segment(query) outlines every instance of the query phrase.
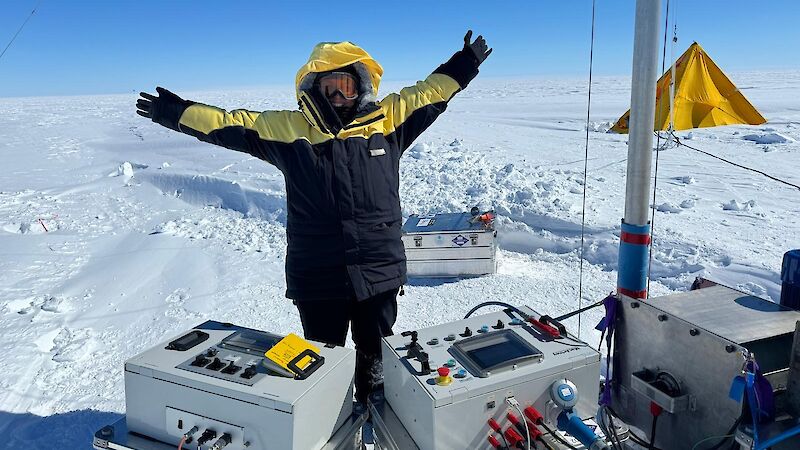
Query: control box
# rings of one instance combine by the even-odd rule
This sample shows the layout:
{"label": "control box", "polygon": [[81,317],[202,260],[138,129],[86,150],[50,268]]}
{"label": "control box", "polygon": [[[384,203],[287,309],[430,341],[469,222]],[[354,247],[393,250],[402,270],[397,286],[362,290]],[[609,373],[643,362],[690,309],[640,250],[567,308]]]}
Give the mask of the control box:
{"label": "control box", "polygon": [[[556,380],[567,379],[576,385],[579,394],[575,411],[585,417],[595,415],[599,391],[600,355],[596,350],[565,332],[541,323],[537,320],[529,321],[516,312],[505,310],[384,338],[383,353],[386,401],[421,450],[490,449],[487,437],[491,431],[487,422],[492,418],[504,429],[513,428],[508,413],[520,417],[506,402],[507,398],[514,397],[523,411],[529,407],[536,409],[553,428],[560,410],[551,401],[550,387]],[[526,306],[519,311],[532,318],[540,318],[536,312]]]}
{"label": "control box", "polygon": [[494,212],[480,214],[476,212],[475,216],[471,213],[444,213],[425,215],[411,215],[403,225],[403,239],[407,261],[407,270],[409,276],[441,277],[472,276],[496,273],[496,265],[497,235],[493,224]]}
{"label": "control box", "polygon": [[223,323],[208,321],[128,360],[125,364],[125,379],[127,426],[130,431],[178,447],[184,435],[191,433],[190,445],[183,448],[211,448],[221,438],[226,450],[281,448],[286,449],[320,449],[352,414],[352,385],[355,363],[354,350],[339,347],[331,348],[319,344],[320,352],[299,376],[277,366],[263,355],[284,336]]}

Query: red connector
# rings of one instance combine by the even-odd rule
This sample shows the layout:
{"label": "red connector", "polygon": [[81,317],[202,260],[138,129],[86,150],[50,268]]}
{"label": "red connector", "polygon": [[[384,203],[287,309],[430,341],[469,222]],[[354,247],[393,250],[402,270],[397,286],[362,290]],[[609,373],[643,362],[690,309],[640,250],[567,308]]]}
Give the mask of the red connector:
{"label": "red connector", "polygon": [[655,402],[651,402],[650,405],[650,412],[653,417],[658,417],[663,412],[663,408]]}
{"label": "red connector", "polygon": [[499,424],[493,418],[489,418],[487,422],[491,429],[495,431],[495,432],[502,433],[502,430]]}
{"label": "red connector", "polygon": [[508,443],[509,447],[513,448],[517,448],[519,444],[524,441],[523,437],[512,428],[510,427],[505,430],[504,435]]}
{"label": "red connector", "polygon": [[496,449],[501,449],[502,445],[500,443],[493,435],[488,435],[487,439],[491,446]]}
{"label": "red connector", "polygon": [[542,331],[548,334],[554,338],[558,338],[562,336],[560,332],[557,328],[555,328],[529,316],[528,321]]}
{"label": "red connector", "polygon": [[543,417],[537,409],[532,406],[528,406],[523,411],[525,415],[529,420],[535,424],[539,425],[543,423]]}
{"label": "red connector", "polygon": [[529,432],[529,437],[531,441],[538,440],[540,439],[543,434],[536,425],[535,425],[529,421],[527,421],[528,428]]}

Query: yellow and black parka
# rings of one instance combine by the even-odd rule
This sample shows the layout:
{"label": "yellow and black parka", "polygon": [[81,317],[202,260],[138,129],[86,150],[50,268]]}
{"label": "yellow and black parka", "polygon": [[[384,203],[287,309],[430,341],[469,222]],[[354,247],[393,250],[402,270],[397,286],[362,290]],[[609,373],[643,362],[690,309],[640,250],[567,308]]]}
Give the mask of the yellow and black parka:
{"label": "yellow and black parka", "polygon": [[[446,109],[447,103],[478,74],[478,61],[469,49],[460,50],[424,80],[375,102],[383,69],[367,52],[350,42],[318,43],[307,62],[298,72],[296,81],[299,110],[254,112],[245,110],[226,111],[219,108],[189,101],[169,112],[158,122],[204,141],[250,154],[275,166],[284,174],[287,194],[287,219],[286,296],[297,301],[355,298],[363,300],[406,283],[405,251],[401,240],[401,212],[399,194],[399,162],[404,151]],[[314,78],[320,73],[343,68],[350,65],[361,75],[363,93],[358,102],[355,119],[343,125],[327,100],[312,87]]]}

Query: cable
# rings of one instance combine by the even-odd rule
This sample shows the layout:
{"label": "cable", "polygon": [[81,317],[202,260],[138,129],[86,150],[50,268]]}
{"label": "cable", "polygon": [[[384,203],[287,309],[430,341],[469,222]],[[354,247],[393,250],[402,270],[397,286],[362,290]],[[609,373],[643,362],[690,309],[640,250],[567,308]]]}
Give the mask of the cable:
{"label": "cable", "polygon": [[654,414],[651,428],[650,439],[650,444],[648,448],[650,450],[654,449],[655,447],[655,440],[657,427],[657,423],[658,419],[661,416],[657,415],[655,415]]}
{"label": "cable", "polygon": [[570,449],[571,450],[579,450],[561,437],[554,430],[549,427],[543,422],[542,421],[541,425],[547,432],[563,445]]}
{"label": "cable", "polygon": [[513,397],[507,397],[506,402],[511,406],[518,412],[525,429],[525,434],[526,450],[531,450],[531,436],[526,417],[521,409],[517,400]]}
{"label": "cable", "polygon": [[697,442],[692,448],[692,450],[697,450],[697,449],[700,444],[710,440],[717,439],[722,439],[721,443],[724,443],[728,438],[736,436],[733,434],[726,434],[728,435],[718,436],[713,436],[705,438]]}
{"label": "cable", "polygon": [[[591,99],[593,56],[593,52],[595,28],[595,13],[596,1],[592,0],[592,7],[591,33],[590,46],[589,76],[588,85],[588,94],[586,124],[585,151],[583,181],[583,192],[581,220],[581,238],[579,268],[579,301],[578,303],[579,311],[582,306],[582,291],[583,269],[585,238],[585,222],[586,202],[587,184],[588,162],[589,134]],[[577,334],[580,339],[581,332],[581,317],[579,312]]]}
{"label": "cable", "polygon": [[560,322],[577,314],[580,314],[584,312],[604,304],[605,299],[597,302],[588,306],[582,308],[562,315],[555,318],[553,320]]}
{"label": "cable", "polygon": [[[641,446],[649,449],[652,445],[652,450],[661,450],[653,444],[649,443],[644,439],[636,435],[633,431],[629,429],[629,433],[628,435],[630,439]],[[619,416],[610,406],[606,406],[607,409],[611,416],[615,417],[621,420]]]}
{"label": "cable", "polygon": [[186,438],[184,435],[181,440],[178,446],[178,450],[182,450],[183,448],[183,446],[186,442]]}
{"label": "cable", "polygon": [[[653,184],[653,191],[651,207],[650,236],[650,242],[648,250],[648,263],[647,276],[646,297],[650,298],[650,290],[651,274],[653,255],[653,240],[655,225],[656,199],[659,163],[659,159],[661,148],[661,133],[656,133],[657,138],[656,145],[655,166]],[[661,72],[665,74],[666,49],[669,20],[670,0],[667,0],[666,7],[664,37],[662,51],[662,65]],[[657,124],[661,125],[663,117],[658,117]],[[670,78],[670,84],[674,83],[674,79]],[[672,129],[671,120],[668,129]],[[661,113],[661,108],[658,108],[658,112]],[[672,101],[670,101],[670,106],[672,105]]]}
{"label": "cable", "polygon": [[[734,432],[738,427],[741,422],[743,416],[743,412],[736,420],[731,427],[725,434],[729,437],[733,437],[735,436]],[[722,445],[727,441],[727,437],[721,441],[713,446],[705,450],[717,450],[722,447]]]}
{"label": "cable", "polygon": [[40,5],[42,0],[40,0],[19,28],[2,52],[0,52],[0,60],[15,40],[32,16],[33,16]]}
{"label": "cable", "polygon": [[487,306],[502,306],[513,311],[520,315],[526,320],[530,315],[522,311],[518,308],[510,304],[504,302],[498,301],[487,301],[473,307],[464,317],[464,319],[468,318],[477,310]]}
{"label": "cable", "polygon": [[737,167],[743,169],[757,173],[778,182],[800,190],[800,186],[768,174],[762,171],[736,163],[726,159],[683,143],[672,131],[670,135],[679,146],[682,146],[706,155],[732,165]]}

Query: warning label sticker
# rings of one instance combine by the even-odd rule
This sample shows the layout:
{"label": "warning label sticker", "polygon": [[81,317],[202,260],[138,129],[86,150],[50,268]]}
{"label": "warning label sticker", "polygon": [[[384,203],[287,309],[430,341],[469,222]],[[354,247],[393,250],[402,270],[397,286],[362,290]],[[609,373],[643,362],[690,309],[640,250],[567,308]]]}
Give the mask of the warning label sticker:
{"label": "warning label sticker", "polygon": [[418,227],[425,227],[429,226],[433,223],[433,219],[429,218],[422,218],[424,219],[420,219],[417,224]]}

